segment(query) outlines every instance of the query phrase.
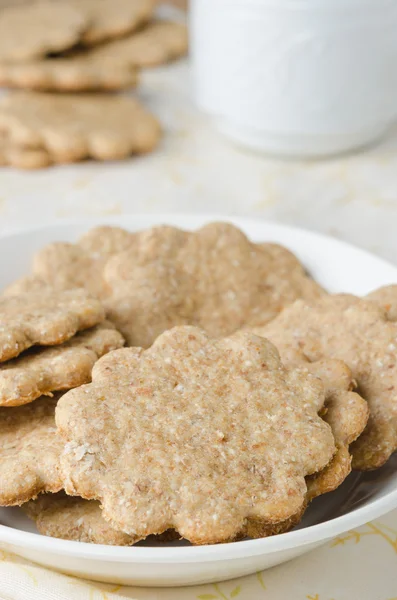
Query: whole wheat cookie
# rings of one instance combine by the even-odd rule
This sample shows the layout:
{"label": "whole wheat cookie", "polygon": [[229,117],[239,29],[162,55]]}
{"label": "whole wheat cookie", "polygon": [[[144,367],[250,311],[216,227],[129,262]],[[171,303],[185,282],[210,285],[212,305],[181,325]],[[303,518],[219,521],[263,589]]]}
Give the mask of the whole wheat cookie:
{"label": "whole wheat cookie", "polygon": [[[123,546],[129,546],[134,544],[136,540],[131,536],[116,530],[103,518],[99,503],[95,501],[90,501],[77,497],[68,496],[63,492],[41,495],[35,500],[30,501],[21,507],[28,517],[35,521],[36,527],[41,534],[52,537],[90,543]],[[169,542],[179,538],[177,533],[169,531],[159,536],[153,536],[153,541]]]}
{"label": "whole wheat cookie", "polygon": [[88,24],[87,19],[80,10],[65,3],[48,1],[43,1],[12,7],[7,7],[0,11],[0,62],[7,61],[21,61],[44,56],[49,53],[62,51],[77,43]]}
{"label": "whole wheat cookie", "polygon": [[390,321],[397,321],[397,285],[388,285],[375,290],[367,295],[367,299],[371,300],[381,307],[386,313],[387,317]]}
{"label": "whole wheat cookie", "polygon": [[49,290],[0,298],[0,363],[17,356],[22,352],[34,345],[55,345],[63,343],[81,330],[92,327],[104,320],[104,309],[99,301],[89,296],[85,290],[60,291]]}
{"label": "whole wheat cookie", "polygon": [[173,528],[192,543],[213,543],[231,540],[240,535],[264,535],[270,524],[282,521],[297,513],[306,500],[306,477],[321,470],[329,463],[335,451],[334,439],[330,427],[318,415],[324,404],[324,389],[319,379],[298,370],[286,370],[282,365],[277,351],[271,343],[248,332],[240,332],[229,338],[213,340],[196,327],[177,327],[161,335],[150,349],[133,348],[117,350],[99,360],[93,370],[93,383],[68,392],[58,404],[56,415],[58,430],[67,443],[61,460],[66,492],[102,502],[104,518],[117,529],[140,539]]}
{"label": "whole wheat cookie", "polygon": [[92,48],[80,48],[62,56],[50,56],[39,59],[17,63],[9,62],[0,62],[0,85],[11,87],[36,90],[55,91],[77,91],[118,90],[136,86],[138,81],[137,68],[161,64],[185,54],[187,50],[187,28],[183,25],[171,22],[154,22],[141,31],[125,38]]}
{"label": "whole wheat cookie", "polygon": [[64,290],[83,287],[87,289],[89,293],[100,298],[106,296],[107,291],[103,279],[103,269],[109,257],[126,249],[132,245],[134,238],[133,234],[119,227],[105,226],[99,226],[85,233],[77,243],[57,242],[49,244],[33,256],[32,274],[15,281],[3,291],[3,295],[14,295],[50,289]]}
{"label": "whole wheat cookie", "polygon": [[382,466],[397,448],[397,324],[389,320],[385,311],[370,300],[347,295],[327,296],[314,303],[310,304],[300,301],[285,309],[281,315],[257,332],[268,337],[278,346],[290,345],[300,350],[312,361],[328,356],[343,360],[349,367],[357,384],[360,395],[368,402],[370,413],[368,424],[364,432],[351,447],[354,468],[362,470],[373,469]]}
{"label": "whole wheat cookie", "polygon": [[51,158],[47,151],[43,149],[25,148],[22,146],[10,142],[5,136],[0,134],[0,166],[10,166],[22,169],[37,169],[47,167],[52,163]]}
{"label": "whole wheat cookie", "polygon": [[30,500],[43,492],[58,492],[62,487],[62,481],[59,468],[59,460],[63,445],[62,440],[57,436],[54,415],[57,397],[51,398],[43,397],[28,405],[14,408],[0,408],[0,506],[19,505]]}
{"label": "whole wheat cookie", "polygon": [[99,160],[108,160],[124,158],[134,153],[150,152],[157,144],[161,136],[160,126],[156,118],[152,115],[135,99],[122,96],[86,94],[76,95],[43,94],[32,92],[13,92],[0,100],[0,129],[6,133],[11,141],[17,144],[34,148],[43,148],[48,152],[54,163],[71,162],[90,157]]}
{"label": "whole wheat cookie", "polygon": [[43,395],[52,395],[53,391],[68,390],[89,382],[94,364],[103,355],[124,345],[124,339],[111,323],[105,322],[95,327],[79,333],[64,343],[55,347],[34,349],[0,365],[0,406],[17,406],[28,403]]}
{"label": "whole wheat cookie", "polygon": [[310,300],[324,294],[320,286],[307,276],[301,264],[293,254],[283,247],[270,243],[254,244],[238,229],[228,223],[212,223],[193,233],[165,226],[134,233],[115,227],[98,227],[86,233],[76,244],[64,243],[50,244],[37,253],[33,259],[32,274],[13,283],[4,293],[8,295],[44,289],[49,286],[58,289],[69,289],[83,286],[91,293],[104,300],[110,317],[126,337],[129,344],[148,347],[159,334],[175,325],[188,324],[199,325],[215,336],[227,335],[245,325],[255,326],[267,323],[285,306],[302,297]]}
{"label": "whole wheat cookie", "polygon": [[86,30],[84,31],[80,40],[84,44],[96,44],[110,38],[121,37],[141,26],[150,19],[153,14],[155,7],[155,0],[67,0],[67,3],[82,12],[89,24]]}
{"label": "whole wheat cookie", "polygon": [[325,402],[321,416],[331,427],[334,437],[337,450],[329,464],[322,470],[306,478],[307,490],[305,502],[302,508],[294,515],[288,519],[270,526],[267,531],[267,535],[279,534],[290,530],[300,522],[308,505],[314,498],[332,491],[339,487],[350,473],[352,458],[349,449],[350,445],[357,439],[364,429],[368,421],[369,411],[366,401],[355,392],[351,391],[355,386],[351,371],[342,361],[334,359],[325,359],[312,363],[300,352],[287,346],[279,348],[283,364],[290,368],[297,368],[305,373],[310,373],[320,379],[325,389]]}
{"label": "whole wheat cookie", "polygon": [[192,233],[165,226],[137,233],[132,244],[125,252],[116,254],[107,261],[104,270],[104,279],[110,295],[105,302],[109,317],[124,335],[129,345],[147,347],[164,331],[175,325],[191,324],[201,327],[214,337],[227,335],[245,326],[253,327],[263,325],[273,318],[286,306],[298,298],[313,299],[325,294],[320,286],[307,276],[301,264],[287,249],[273,244],[254,244],[237,228],[227,223],[211,223]]}

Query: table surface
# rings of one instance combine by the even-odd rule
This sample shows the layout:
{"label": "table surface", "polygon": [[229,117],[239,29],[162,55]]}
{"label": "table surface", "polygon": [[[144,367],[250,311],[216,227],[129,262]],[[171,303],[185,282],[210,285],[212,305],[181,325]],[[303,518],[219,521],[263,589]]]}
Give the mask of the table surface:
{"label": "table surface", "polygon": [[[22,172],[6,168],[0,169],[0,233],[50,222],[90,216],[101,216],[128,213],[219,213],[254,216],[311,229],[342,238],[397,263],[397,238],[395,230],[397,211],[397,128],[379,145],[357,155],[318,162],[286,162],[250,153],[234,146],[218,134],[207,117],[198,112],[191,101],[189,66],[181,62],[171,66],[146,72],[138,94],[161,119],[164,125],[164,139],[158,151],[150,155],[121,162],[104,164],[87,163],[53,168],[36,172]],[[348,600],[355,598],[370,600],[388,600],[397,596],[397,512],[382,519],[377,531],[368,526],[303,558],[265,573],[236,582],[187,590],[119,590],[123,596],[153,600],[174,598],[212,600],[238,597],[245,600],[261,597],[321,600]],[[113,598],[111,586],[105,587],[109,597]]]}
{"label": "table surface", "polygon": [[102,216],[124,213],[151,212],[221,213],[256,216],[323,232],[344,239],[397,262],[397,237],[395,233],[397,210],[397,128],[379,145],[359,154],[326,161],[286,162],[251,153],[234,146],[217,133],[210,120],[195,109],[191,100],[189,68],[186,63],[181,62],[172,66],[145,72],[139,94],[164,123],[164,138],[158,151],[150,155],[121,162],[102,164],[92,162],[52,168],[35,172],[24,172],[6,168],[0,169],[0,232],[27,226],[91,215]]}

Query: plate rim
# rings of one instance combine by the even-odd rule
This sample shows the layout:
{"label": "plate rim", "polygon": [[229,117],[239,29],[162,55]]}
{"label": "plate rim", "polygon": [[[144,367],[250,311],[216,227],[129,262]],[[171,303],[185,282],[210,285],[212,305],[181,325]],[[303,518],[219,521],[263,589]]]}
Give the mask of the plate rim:
{"label": "plate rim", "polygon": [[[186,563],[231,560],[284,551],[302,546],[324,542],[351,529],[381,516],[397,507],[397,489],[391,491],[383,497],[375,500],[342,516],[297,530],[270,537],[214,545],[171,547],[132,547],[111,546],[60,539],[15,529],[9,526],[0,524],[0,543],[26,547],[77,558],[106,560],[110,562],[163,563]],[[0,232],[0,240],[24,236],[30,233],[38,234],[49,229],[66,229],[72,227],[79,227],[105,225],[131,226],[133,221],[140,222],[148,222],[148,226],[163,223],[190,228],[201,226],[203,222],[218,221],[227,221],[243,228],[261,225],[282,233],[307,237],[313,243],[327,243],[351,253],[355,253],[395,272],[397,281],[397,267],[388,261],[354,245],[325,234],[314,232],[304,228],[286,225],[261,218],[226,214],[140,213],[97,217],[87,217],[61,220],[39,226],[15,228],[10,231]]]}

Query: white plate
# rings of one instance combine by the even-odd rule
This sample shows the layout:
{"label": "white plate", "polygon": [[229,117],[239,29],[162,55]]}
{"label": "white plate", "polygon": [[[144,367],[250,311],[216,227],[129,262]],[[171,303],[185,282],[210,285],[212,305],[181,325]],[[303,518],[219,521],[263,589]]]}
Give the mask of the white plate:
{"label": "white plate", "polygon": [[[194,547],[184,544],[175,544],[149,547],[141,544],[131,548],[94,545],[45,537],[35,533],[34,528],[17,508],[0,509],[0,547],[17,553],[26,558],[77,576],[116,583],[152,586],[171,586],[207,583],[241,576],[270,567],[300,555],[332,538],[375,518],[397,507],[397,454],[384,468],[367,474],[353,473],[339,489],[313,502],[300,527],[291,532],[269,538],[209,546]],[[397,268],[365,252],[333,239],[298,229],[254,220],[221,216],[185,216],[154,215],[150,216],[120,216],[116,218],[107,218],[106,222],[135,230],[161,223],[172,224],[193,230],[208,221],[227,220],[239,225],[254,241],[275,241],[283,244],[296,253],[316,279],[332,292],[345,291],[358,294],[364,294],[381,285],[397,282]],[[59,240],[74,240],[90,227],[105,221],[101,219],[63,224],[0,237],[0,288],[27,271],[32,253],[48,242]]]}

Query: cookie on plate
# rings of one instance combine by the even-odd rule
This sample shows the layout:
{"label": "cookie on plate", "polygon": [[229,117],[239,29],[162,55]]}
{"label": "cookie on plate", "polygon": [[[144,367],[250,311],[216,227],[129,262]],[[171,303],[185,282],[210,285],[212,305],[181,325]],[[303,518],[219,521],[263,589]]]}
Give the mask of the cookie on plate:
{"label": "cookie on plate", "polygon": [[116,529],[139,538],[173,529],[192,543],[213,543],[230,541],[241,535],[265,536],[269,526],[294,516],[305,504],[307,490],[305,477],[326,468],[336,450],[331,428],[319,415],[325,399],[323,385],[319,379],[301,371],[284,369],[274,345],[245,331],[219,340],[210,339],[201,329],[193,327],[177,327],[161,335],[150,349],[129,348],[114,351],[98,361],[93,370],[93,382],[65,394],[58,405],[56,413],[57,428],[67,445],[61,459],[65,490],[69,494],[99,500],[103,508],[103,516]]}
{"label": "cookie on plate", "polygon": [[[28,517],[35,521],[36,527],[41,534],[52,537],[90,543],[123,546],[129,546],[135,543],[134,537],[114,529],[102,516],[102,512],[98,502],[85,500],[78,497],[67,496],[63,491],[56,494],[45,494],[25,504],[21,507]],[[153,541],[168,542],[178,539],[178,534],[173,531],[168,531],[159,536],[153,536]]]}
{"label": "cookie on plate", "polygon": [[48,289],[44,291],[0,298],[0,363],[17,356],[22,352],[34,345],[56,345],[64,342],[73,336],[79,331],[92,327],[103,321],[105,317],[104,309],[99,301],[93,298],[83,289],[57,291]]}
{"label": "cookie on plate", "polygon": [[105,322],[93,328],[79,333],[64,343],[53,347],[47,347],[35,348],[9,361],[0,364],[0,406],[17,406],[29,403],[43,395],[51,395],[53,391],[68,390],[90,381],[92,368],[97,360],[103,355],[124,345],[124,339],[111,323]]}
{"label": "cookie on plate", "polygon": [[10,408],[0,407],[0,506],[20,505],[36,497],[39,493],[48,492],[57,492],[62,489],[62,480],[59,467],[59,460],[63,445],[62,441],[56,433],[54,414],[58,397],[43,397],[25,406]]}
{"label": "cookie on plate", "polygon": [[272,322],[256,331],[261,335],[268,336],[278,347],[289,345],[303,352],[311,362],[327,356],[343,360],[351,370],[361,396],[368,402],[370,413],[368,424],[363,433],[351,447],[354,468],[362,470],[374,469],[382,466],[397,448],[397,353],[397,324],[388,319],[384,310],[371,300],[363,299],[350,295],[336,295],[323,298],[311,304],[299,301],[288,307]]}

